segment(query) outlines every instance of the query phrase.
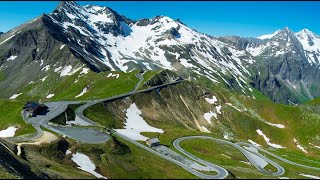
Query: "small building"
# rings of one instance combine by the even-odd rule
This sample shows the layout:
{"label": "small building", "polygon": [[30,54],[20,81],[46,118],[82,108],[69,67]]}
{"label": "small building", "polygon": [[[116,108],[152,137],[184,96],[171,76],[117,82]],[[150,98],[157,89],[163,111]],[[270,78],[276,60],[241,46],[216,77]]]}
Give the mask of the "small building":
{"label": "small building", "polygon": [[158,138],[152,138],[147,140],[146,139],[146,143],[149,147],[153,147],[161,145],[160,144],[160,142]]}
{"label": "small building", "polygon": [[39,104],[38,102],[28,102],[23,106],[23,110],[22,112],[24,117],[28,118],[31,117],[35,117],[37,115],[45,115],[48,111],[48,107],[43,104]]}

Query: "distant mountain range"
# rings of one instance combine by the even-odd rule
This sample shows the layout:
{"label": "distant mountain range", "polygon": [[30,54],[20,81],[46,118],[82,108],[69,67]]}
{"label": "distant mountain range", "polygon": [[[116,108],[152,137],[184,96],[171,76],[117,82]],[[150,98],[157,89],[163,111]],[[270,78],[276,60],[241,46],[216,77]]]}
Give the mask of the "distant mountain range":
{"label": "distant mountain range", "polygon": [[320,37],[306,28],[297,33],[292,32],[288,27],[269,35],[264,35],[257,38],[244,38],[236,36],[220,37],[215,37],[202,33],[190,28],[179,20],[174,20],[165,16],[159,16],[149,19],[132,20],[107,7],[102,7],[91,5],[81,6],[71,1],[60,2],[56,9],[51,14],[44,14],[37,18],[19,26],[2,35],[0,39],[0,87],[3,91],[2,96],[8,98],[13,92],[26,86],[31,82],[57,73],[69,75],[87,67],[96,72],[111,70],[129,72],[135,69],[154,70],[162,68],[177,72],[183,77],[196,76],[203,76],[232,90],[254,97],[251,92],[253,87],[259,90],[276,102],[291,104],[301,103],[320,96],[320,64],[319,60],[320,54]]}

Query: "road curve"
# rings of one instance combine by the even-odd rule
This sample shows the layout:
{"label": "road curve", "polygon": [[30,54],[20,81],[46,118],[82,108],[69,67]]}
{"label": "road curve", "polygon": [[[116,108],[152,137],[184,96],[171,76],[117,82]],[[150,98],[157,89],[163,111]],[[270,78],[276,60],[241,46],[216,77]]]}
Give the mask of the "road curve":
{"label": "road curve", "polygon": [[257,149],[258,150],[263,152],[275,158],[292,165],[298,166],[309,169],[316,170],[320,171],[320,168],[304,165],[296,163],[281,157],[272,153],[261,148],[248,143],[243,142],[239,142],[236,144],[240,145],[252,147]]}
{"label": "road curve", "polygon": [[[269,175],[278,176],[283,175],[285,171],[284,168],[279,165],[271,160],[258,153],[253,152],[249,152],[240,146],[229,141],[224,140],[211,137],[207,136],[189,136],[185,137],[179,138],[175,140],[174,139],[173,146],[182,153],[196,161],[200,162],[204,164],[207,164],[208,162],[194,156],[188,152],[186,151],[179,145],[180,143],[181,142],[185,140],[196,139],[207,139],[219,142],[220,143],[227,144],[232,146],[239,150],[250,162],[253,166],[261,172],[262,172]],[[278,171],[274,173],[267,171],[260,166],[256,162],[250,154],[251,153],[252,153],[258,156],[275,167],[277,170]],[[219,166],[215,168],[221,168]],[[221,169],[218,171],[222,171]]]}
{"label": "road curve", "polygon": [[117,131],[111,130],[111,134],[112,134],[130,142],[135,145],[146,150],[147,151],[156,155],[173,163],[179,166],[198,177],[205,179],[222,179],[227,177],[228,176],[228,172],[224,169],[218,166],[206,162],[206,164],[210,165],[212,168],[217,170],[218,174],[219,175],[210,175],[202,173],[176,160],[162,154],[144,145],[143,145],[136,141],[128,137],[116,132]]}
{"label": "road curve", "polygon": [[96,123],[86,117],[85,117],[83,113],[85,109],[89,108],[89,107],[102,102],[109,101],[117,99],[122,98],[135,94],[143,93],[151,91],[155,89],[161,88],[167,86],[177,84],[184,81],[186,80],[179,80],[172,82],[156,86],[153,86],[149,88],[143,90],[135,91],[134,90],[130,92],[118,95],[111,97],[101,99],[93,100],[81,101],[87,103],[77,108],[75,112],[76,116],[76,118],[78,118],[87,123],[89,124],[87,125],[97,125]]}

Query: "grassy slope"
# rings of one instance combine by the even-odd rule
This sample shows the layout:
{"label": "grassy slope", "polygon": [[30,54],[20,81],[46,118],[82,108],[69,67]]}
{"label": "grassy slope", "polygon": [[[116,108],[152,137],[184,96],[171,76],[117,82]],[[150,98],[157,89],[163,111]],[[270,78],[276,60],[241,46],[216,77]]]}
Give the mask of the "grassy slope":
{"label": "grassy slope", "polygon": [[22,119],[21,114],[21,110],[24,103],[21,101],[16,101],[18,100],[12,101],[0,99],[0,115],[1,113],[0,120],[0,124],[1,128],[0,130],[5,129],[11,126],[16,126],[21,127],[17,130],[16,135],[17,135],[33,133],[35,132],[34,128],[29,124],[28,124]]}
{"label": "grassy slope", "polygon": [[[22,127],[18,130],[16,135],[20,135],[34,133],[35,131],[32,126],[26,123],[23,120],[21,116],[21,110],[26,101],[33,100],[38,101],[40,98],[42,102],[50,101],[69,100],[95,99],[109,97],[131,91],[135,85],[139,80],[135,76],[136,71],[129,73],[119,73],[120,75],[119,79],[113,78],[107,78],[107,75],[111,72],[96,73],[90,72],[80,78],[78,76],[80,71],[71,76],[67,76],[61,80],[56,79],[60,74],[56,73],[48,77],[44,82],[40,81],[28,85],[20,92],[24,93],[15,100],[0,99],[0,112],[2,115],[0,119],[1,130],[11,126],[17,126]],[[79,98],[75,98],[87,84],[91,85],[89,91]],[[44,98],[49,94],[55,94],[55,96],[51,99]],[[79,79],[77,83],[73,83],[77,79]],[[19,91],[14,93],[20,93]]]}
{"label": "grassy slope", "polygon": [[[208,135],[220,138],[224,137],[220,130],[218,130],[220,125],[227,128],[233,132],[235,141],[247,141],[247,139],[251,139],[260,144],[271,151],[276,154],[284,154],[288,155],[287,159],[307,165],[318,166],[320,156],[316,153],[317,149],[310,147],[309,142],[315,143],[319,141],[313,138],[318,134],[317,127],[319,127],[319,112],[311,111],[307,108],[303,106],[292,106],[277,104],[272,102],[261,93],[254,89],[252,94],[256,99],[228,91],[222,87],[209,83],[205,80],[201,79],[199,84],[206,86],[219,95],[220,102],[230,102],[237,106],[242,105],[250,111],[240,113],[233,108],[222,103],[223,119],[219,120],[216,128],[210,130],[211,134],[202,133],[198,131],[194,131],[183,128],[173,122],[153,121],[146,119],[149,125],[165,130],[165,133],[160,135],[160,139],[161,143],[166,145],[175,150],[172,146],[173,140],[182,136],[195,135]],[[103,110],[101,105],[95,107],[89,108],[86,113],[91,119],[96,120],[100,123],[107,126],[110,124],[110,117]],[[271,140],[271,142],[284,146],[287,149],[281,150],[269,149],[263,138],[257,134],[256,129],[261,129]],[[301,145],[309,151],[309,154],[305,154],[299,150],[293,142],[293,138],[297,139]],[[262,120],[277,124],[277,123],[285,125],[285,129],[280,129],[262,122]],[[234,170],[236,176],[245,177],[249,175],[238,170]],[[298,167],[294,167],[290,176],[297,177],[292,174],[304,170]],[[156,137],[157,133],[141,133],[149,137]],[[238,163],[234,164],[230,163],[230,168],[236,168]],[[291,166],[285,163],[281,164],[286,168]],[[199,148],[195,142],[191,144]],[[311,159],[316,162],[312,162],[306,159]],[[216,160],[211,158],[212,161],[217,162]],[[305,172],[314,172],[308,170]],[[113,125],[118,123],[112,122]],[[204,146],[209,145],[204,143]],[[187,148],[193,148],[191,146]]]}
{"label": "grassy slope", "polygon": [[[293,138],[296,138],[305,148],[308,147],[308,142],[319,143],[318,139],[313,139],[320,132],[316,131],[319,124],[319,117],[318,113],[302,106],[296,107],[277,104],[273,103],[255,89],[253,93],[257,100],[234,93],[232,94],[228,91],[214,84],[206,82],[206,80],[201,79],[200,84],[205,85],[218,94],[221,101],[226,102],[230,102],[233,104],[242,104],[247,108],[257,113],[261,118],[273,123],[278,123],[286,125],[286,129],[280,129],[266,124],[260,121],[249,112],[241,113],[228,106],[224,105],[222,109],[224,117],[221,123],[236,133],[235,139],[245,141],[250,138],[256,142],[267,147],[262,137],[258,136],[255,130],[259,128],[270,138],[272,143],[281,144],[289,149],[273,151],[280,154],[285,153],[289,155],[288,159],[296,160],[302,158],[295,158],[290,156],[294,155],[306,158],[314,157],[315,162],[320,157],[313,153],[317,150],[307,148],[311,153],[307,156],[297,149],[293,143]],[[56,88],[41,95],[31,95],[29,96],[21,95],[20,99],[26,99],[32,97],[42,98],[51,92],[57,94],[51,100],[68,99],[74,99],[75,95],[79,94],[85,85],[89,84],[93,81],[97,82],[91,85],[92,89],[80,99],[110,96],[121,93],[111,88],[118,84],[123,86],[124,91],[128,91],[132,89],[135,84],[138,80],[133,73],[124,75],[120,75],[120,79],[110,79],[110,83],[105,83],[108,72],[104,74],[88,74],[78,81],[79,84],[67,85],[79,78],[77,73],[72,76],[67,77],[64,81],[60,82]],[[167,132],[160,136],[161,143],[167,145],[174,150],[171,146],[174,139],[182,136],[192,135],[207,134],[196,131],[188,130],[178,126],[172,122],[159,124],[162,122],[160,121],[155,122],[147,120],[150,125],[164,129]],[[117,127],[122,124],[116,121],[103,111],[102,107],[99,104],[84,112],[87,116],[105,126],[112,127]],[[12,104],[9,109],[12,114],[8,113],[8,117],[20,116],[20,109],[23,103],[20,101],[9,101],[3,100],[0,107],[8,106],[7,103]],[[34,89],[40,89],[47,86],[45,83],[31,84]],[[215,137],[222,138],[221,132],[210,129]],[[17,121],[3,117],[3,125]],[[312,163],[302,159],[300,163],[306,164],[315,165],[318,163]],[[246,177],[245,173],[238,172],[235,176]],[[145,77],[152,77],[153,72],[146,72]],[[157,136],[153,133],[143,133],[150,137]],[[27,95],[32,91],[26,87]],[[127,85],[128,80],[132,83],[132,87]],[[62,89],[70,94],[64,94]],[[310,131],[305,131],[305,129],[310,129]],[[99,89],[105,89],[100,92]],[[27,127],[25,131],[29,131]],[[73,92],[77,90],[80,92]]]}
{"label": "grassy slope", "polygon": [[114,148],[114,144],[112,140],[111,140],[104,144],[95,145],[83,144],[76,144],[75,146],[77,150],[91,157],[95,163],[99,166],[100,171],[105,174],[110,178],[132,178],[137,179],[141,178],[146,179],[161,178],[159,179],[168,178],[196,178],[196,177],[182,168],[178,166],[152,154],[132,144],[121,139],[117,139],[122,143],[129,148],[131,152],[126,154],[121,154],[117,148]]}
{"label": "grassy slope", "polygon": [[[231,174],[235,175],[235,178],[270,178],[271,176],[264,175],[258,171],[252,166],[248,164],[244,163],[245,162],[250,163],[249,162],[241,152],[231,146],[223,144],[218,143],[210,140],[198,139],[194,139],[188,140],[181,142],[181,147],[200,158],[219,165],[227,169]],[[244,162],[239,162],[243,160]]]}
{"label": "grassy slope", "polygon": [[[31,99],[38,100],[48,101],[69,100],[99,99],[100,98],[108,97],[123,93],[128,92],[134,88],[135,84],[140,80],[134,76],[137,71],[130,72],[132,73],[113,72],[114,75],[116,73],[120,75],[118,79],[113,77],[107,77],[110,72],[95,73],[90,71],[89,73],[79,77],[80,71],[70,76],[65,76],[64,78],[60,78],[58,73],[54,73],[48,76],[46,80],[43,83],[40,79],[34,83],[30,84],[23,88],[22,92],[23,94],[16,99],[27,100]],[[75,98],[75,96],[79,95],[82,91],[88,84],[90,86],[88,91],[81,97]],[[48,94],[55,94],[55,96],[50,99],[46,99]],[[74,81],[79,80],[76,82]]]}

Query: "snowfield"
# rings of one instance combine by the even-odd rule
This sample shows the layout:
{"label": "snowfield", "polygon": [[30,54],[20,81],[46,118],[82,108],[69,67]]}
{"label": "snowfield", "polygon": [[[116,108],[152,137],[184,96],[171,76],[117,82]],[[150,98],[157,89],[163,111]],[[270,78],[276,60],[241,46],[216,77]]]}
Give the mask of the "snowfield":
{"label": "snowfield", "polygon": [[0,131],[0,137],[3,138],[10,137],[14,137],[16,130],[18,130],[18,128],[14,127],[8,127],[7,129],[3,130]]}
{"label": "snowfield", "polygon": [[286,148],[281,146],[281,145],[270,143],[270,139],[259,129],[257,130],[256,130],[259,135],[262,136],[268,145],[275,148]]}
{"label": "snowfield", "polygon": [[23,94],[21,93],[17,94],[15,94],[10,97],[9,99],[13,100],[14,99],[15,99],[19,96]]}
{"label": "snowfield", "polygon": [[80,153],[75,153],[77,154],[73,154],[72,158],[71,158],[73,162],[74,162],[79,166],[78,168],[91,174],[98,178],[100,178],[107,179],[107,178],[96,172],[95,173],[96,167],[90,159],[89,157],[85,155]]}
{"label": "snowfield", "polygon": [[130,138],[134,140],[145,141],[150,138],[148,138],[140,134],[142,132],[156,132],[161,133],[165,132],[161,129],[156,128],[149,125],[146,122],[141,116],[142,112],[138,108],[135,103],[134,103],[130,105],[130,106],[126,111],[126,122],[123,124],[125,124],[124,128],[126,129],[115,129],[117,132]]}

